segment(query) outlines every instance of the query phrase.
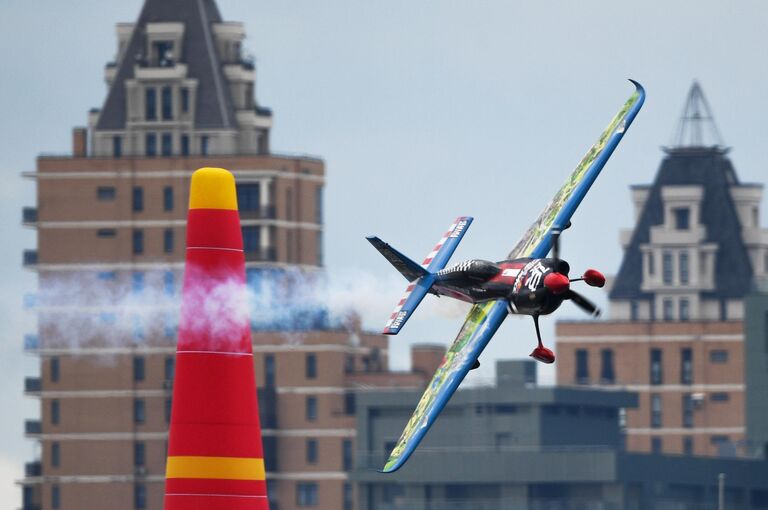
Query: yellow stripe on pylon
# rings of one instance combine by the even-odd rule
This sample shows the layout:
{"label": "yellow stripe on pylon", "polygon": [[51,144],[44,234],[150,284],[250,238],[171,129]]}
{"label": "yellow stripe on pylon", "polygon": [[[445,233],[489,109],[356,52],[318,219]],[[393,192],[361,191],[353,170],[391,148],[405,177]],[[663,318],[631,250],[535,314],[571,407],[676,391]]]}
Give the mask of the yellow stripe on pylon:
{"label": "yellow stripe on pylon", "polygon": [[234,176],[227,170],[220,168],[213,168],[207,167],[196,170],[193,174],[191,179],[189,203],[189,209],[215,209],[238,210],[235,181]]}
{"label": "yellow stripe on pylon", "polygon": [[233,480],[265,480],[265,470],[263,458],[210,457],[204,456],[169,456],[167,460],[166,478],[228,479]]}

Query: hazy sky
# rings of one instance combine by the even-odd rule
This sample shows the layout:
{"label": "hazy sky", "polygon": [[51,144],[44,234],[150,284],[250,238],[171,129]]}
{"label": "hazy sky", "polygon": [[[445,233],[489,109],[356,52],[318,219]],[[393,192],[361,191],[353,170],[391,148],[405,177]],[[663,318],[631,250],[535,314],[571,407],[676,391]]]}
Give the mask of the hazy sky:
{"label": "hazy sky", "polygon": [[[768,47],[768,3],[760,1],[530,2],[386,1],[218,1],[224,19],[245,22],[247,48],[257,59],[257,101],[274,110],[273,150],[314,154],[327,161],[326,262],[334,276],[345,281],[352,276],[369,285],[365,324],[378,329],[399,297],[398,275],[362,238],[374,232],[417,260],[427,253],[454,217],[468,213],[476,219],[454,258],[503,258],[632,91],[626,78],[637,78],[647,89],[647,102],[563,237],[563,253],[576,272],[592,266],[613,274],[620,264],[619,229],[633,225],[628,185],[651,182],[662,156],[659,147],[669,143],[693,78],[701,82],[741,180],[766,182]],[[0,501],[16,508],[20,495],[12,480],[21,476],[21,463],[35,458],[34,442],[23,439],[23,419],[37,417],[37,401],[22,398],[23,376],[37,375],[37,361],[22,354],[22,334],[35,331],[31,315],[21,312],[22,294],[35,291],[35,276],[21,269],[21,251],[35,246],[34,232],[20,227],[21,206],[34,205],[34,183],[21,179],[20,172],[34,170],[37,153],[70,151],[70,128],[85,124],[87,109],[101,106],[106,93],[102,66],[116,55],[115,22],[135,21],[143,0],[57,2],[52,0],[4,0],[0,5],[0,44],[3,68],[0,83],[0,171],[6,178],[0,190],[0,231],[6,248],[0,251],[3,282],[0,300],[3,419],[0,423]],[[461,324],[461,309],[443,300],[429,299],[391,346],[397,368],[405,368],[406,346],[415,341],[449,342]],[[492,377],[492,358],[528,355],[536,340],[530,320],[508,320],[483,356],[479,378]],[[583,318],[566,303],[558,317]],[[553,319],[542,324],[546,339],[553,343]],[[584,292],[599,301],[597,290]]]}

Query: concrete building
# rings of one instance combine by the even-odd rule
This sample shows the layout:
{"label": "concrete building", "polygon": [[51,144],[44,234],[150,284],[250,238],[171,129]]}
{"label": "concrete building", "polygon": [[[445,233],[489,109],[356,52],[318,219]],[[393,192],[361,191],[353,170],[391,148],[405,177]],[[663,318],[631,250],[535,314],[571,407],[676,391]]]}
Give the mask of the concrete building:
{"label": "concrete building", "polygon": [[745,375],[746,446],[750,455],[768,459],[768,279],[762,279],[757,281],[752,292],[747,296],[745,306],[744,346],[745,352]]}
{"label": "concrete building", "polygon": [[719,473],[725,474],[725,508],[743,510],[768,508],[768,465],[764,460],[695,458],[676,455],[625,452],[622,442],[621,409],[637,407],[638,394],[629,391],[568,387],[535,387],[525,373],[535,373],[534,361],[502,361],[497,363],[497,380],[494,386],[459,389],[407,464],[393,475],[377,473],[417,402],[420,392],[388,392],[358,399],[357,420],[359,455],[353,476],[359,487],[360,507],[370,510],[556,510],[632,510],[657,509],[693,510],[717,508],[717,484]]}
{"label": "concrete building", "polygon": [[622,233],[624,256],[617,275],[609,284],[610,313],[607,320],[596,322],[560,321],[557,326],[558,384],[626,388],[640,393],[639,407],[626,412],[627,445],[630,450],[709,455],[745,455],[745,405],[744,298],[751,290],[754,278],[768,275],[768,231],[758,224],[763,185],[740,182],[719,137],[709,107],[697,83],[691,88],[676,139],[666,153],[652,185],[634,185],[631,192],[635,210],[635,227]]}
{"label": "concrete building", "polygon": [[223,21],[213,0],[147,0],[136,23],[118,25],[117,58],[105,68],[109,90],[103,108],[90,112],[88,127],[74,129],[72,155],[38,157],[36,171],[25,175],[37,184],[37,205],[23,210],[23,223],[37,231],[37,249],[24,252],[24,265],[38,274],[37,316],[39,330],[25,339],[25,350],[40,359],[40,374],[25,381],[25,393],[40,401],[40,418],[26,421],[26,435],[39,445],[38,458],[27,464],[23,485],[23,510],[103,508],[117,509],[162,509],[167,429],[171,404],[178,300],[184,260],[185,223],[190,173],[202,166],[222,166],[237,177],[248,283],[260,304],[252,318],[269,490],[273,510],[312,507],[354,509],[353,489],[348,479],[355,443],[354,413],[357,393],[383,387],[420,387],[439,361],[443,350],[425,346],[414,350],[414,373],[389,373],[386,339],[362,332],[354,318],[330,317],[320,304],[296,299],[321,278],[322,256],[324,162],[317,158],[280,156],[269,151],[270,111],[258,105],[254,97],[255,67],[242,48],[243,25]]}

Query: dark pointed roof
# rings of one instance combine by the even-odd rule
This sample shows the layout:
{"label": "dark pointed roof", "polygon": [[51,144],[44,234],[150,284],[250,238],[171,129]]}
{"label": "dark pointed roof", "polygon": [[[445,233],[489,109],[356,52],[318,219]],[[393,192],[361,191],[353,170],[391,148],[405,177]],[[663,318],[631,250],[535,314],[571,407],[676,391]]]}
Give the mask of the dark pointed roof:
{"label": "dark pointed roof", "polygon": [[146,0],[118,67],[117,72],[100,115],[96,129],[125,129],[127,109],[125,81],[134,77],[134,67],[137,55],[146,56],[148,52],[146,46],[146,24],[153,22],[182,22],[185,26],[183,41],[183,53],[177,59],[188,66],[188,76],[197,79],[195,128],[204,129],[234,128],[236,124],[233,102],[214,43],[211,25],[223,21],[214,0]]}
{"label": "dark pointed roof", "polygon": [[742,298],[748,293],[752,279],[751,262],[742,238],[740,221],[729,188],[739,183],[731,162],[726,156],[724,150],[716,148],[683,148],[669,150],[650,188],[648,197],[625,253],[613,287],[610,294],[611,299],[643,299],[651,296],[641,292],[642,274],[642,257],[640,245],[650,242],[650,227],[664,223],[664,216],[661,188],[667,185],[702,185],[703,197],[701,205],[701,222],[706,228],[705,242],[718,244],[715,265],[715,290],[703,295],[720,298]]}

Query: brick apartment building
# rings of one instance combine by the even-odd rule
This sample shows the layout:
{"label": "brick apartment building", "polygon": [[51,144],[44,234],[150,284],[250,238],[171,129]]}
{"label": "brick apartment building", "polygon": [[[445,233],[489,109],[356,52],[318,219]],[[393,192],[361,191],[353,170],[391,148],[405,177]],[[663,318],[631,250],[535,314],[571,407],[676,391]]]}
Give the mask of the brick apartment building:
{"label": "brick apartment building", "polygon": [[413,349],[414,372],[398,374],[389,372],[386,338],[362,332],[354,319],[336,320],[314,303],[299,307],[291,297],[298,286],[310,285],[321,273],[322,255],[324,163],[319,158],[275,156],[268,147],[272,113],[254,102],[254,62],[243,55],[244,28],[241,23],[223,22],[214,0],[147,0],[136,23],[117,25],[118,47],[116,60],[105,67],[109,91],[102,109],[90,111],[88,128],[75,128],[71,156],[39,156],[36,171],[25,175],[37,184],[37,205],[23,210],[23,223],[37,231],[37,249],[24,251],[24,265],[38,274],[38,333],[25,338],[25,349],[40,360],[40,376],[27,378],[24,392],[40,401],[40,419],[26,421],[26,436],[39,444],[39,458],[27,464],[23,487],[23,510],[100,508],[161,510],[174,364],[176,321],[184,258],[185,223],[190,173],[202,166],[219,166],[232,170],[237,178],[248,282],[256,295],[268,294],[271,307],[254,318],[254,355],[260,398],[269,491],[273,510],[309,507],[355,509],[354,489],[348,478],[354,452],[356,393],[383,388],[422,386],[444,352],[429,346]]}
{"label": "brick apartment building", "polygon": [[632,199],[635,209],[635,228],[622,233],[623,261],[610,286],[610,316],[603,322],[560,321],[557,326],[558,350],[557,383],[622,388],[640,392],[639,408],[626,410],[625,424],[627,448],[633,451],[732,456],[746,454],[745,429],[744,297],[752,290],[754,279],[768,275],[768,231],[759,226],[759,210],[763,185],[740,182],[717,133],[709,108],[698,84],[693,83],[675,141],[664,157],[653,184],[632,186]]}

